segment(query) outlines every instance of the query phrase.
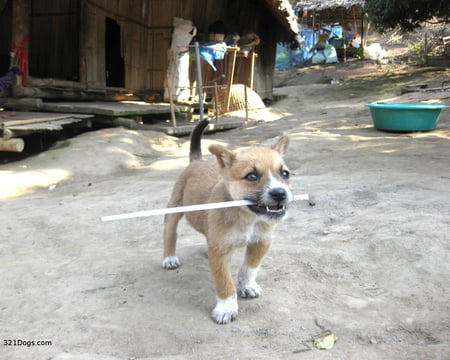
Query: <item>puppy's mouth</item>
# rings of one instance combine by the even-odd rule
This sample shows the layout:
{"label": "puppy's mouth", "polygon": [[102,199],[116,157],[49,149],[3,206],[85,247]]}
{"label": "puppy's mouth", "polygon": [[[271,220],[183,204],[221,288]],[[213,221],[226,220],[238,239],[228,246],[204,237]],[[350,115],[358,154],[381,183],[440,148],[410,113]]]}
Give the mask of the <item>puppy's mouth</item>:
{"label": "puppy's mouth", "polygon": [[286,213],[286,204],[266,205],[252,204],[254,205],[248,205],[248,208],[255,213],[259,215],[265,215],[271,217],[281,217],[285,215]]}

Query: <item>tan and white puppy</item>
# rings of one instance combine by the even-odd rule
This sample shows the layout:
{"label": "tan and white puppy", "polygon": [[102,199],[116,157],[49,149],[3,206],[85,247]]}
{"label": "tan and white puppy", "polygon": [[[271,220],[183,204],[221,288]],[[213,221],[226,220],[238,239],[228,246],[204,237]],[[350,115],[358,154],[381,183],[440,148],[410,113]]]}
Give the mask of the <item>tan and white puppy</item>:
{"label": "tan and white puppy", "polygon": [[[216,156],[217,162],[202,160],[200,140],[204,129],[208,124],[208,120],[203,120],[196,127],[191,135],[190,164],[182,173],[175,184],[168,206],[171,207],[236,200],[251,200],[255,205],[190,212],[184,214],[191,226],[207,237],[209,263],[214,280],[217,300],[212,316],[217,323],[225,324],[236,319],[238,312],[237,296],[244,298],[254,298],[260,296],[262,291],[256,280],[259,267],[270,246],[273,228],[286,215],[286,205],[295,198],[289,186],[289,170],[282,159],[289,142],[289,137],[282,137],[271,147],[252,147],[238,152],[232,151],[221,145],[211,145],[208,150]],[[180,266],[180,261],[176,255],[177,225],[184,213],[166,214],[164,222],[164,258],[161,266],[166,269],[174,269]],[[230,267],[233,248],[246,246],[245,260],[239,271],[237,290],[233,282]]]}

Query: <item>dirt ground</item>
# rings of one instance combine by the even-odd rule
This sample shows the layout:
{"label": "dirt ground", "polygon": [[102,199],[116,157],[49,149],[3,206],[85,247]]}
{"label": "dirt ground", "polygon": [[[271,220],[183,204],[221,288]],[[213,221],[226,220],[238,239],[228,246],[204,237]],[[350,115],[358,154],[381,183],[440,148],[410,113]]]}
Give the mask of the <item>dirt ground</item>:
{"label": "dirt ground", "polygon": [[[316,206],[300,201],[291,206],[288,218],[278,226],[270,252],[264,262],[258,279],[264,294],[256,300],[239,300],[240,316],[231,325],[216,325],[209,316],[216,300],[207,262],[205,240],[182,222],[178,254],[183,264],[177,271],[162,271],[162,216],[107,222],[100,221],[101,216],[165,207],[174,181],[187,162],[188,138],[177,139],[149,130],[136,131],[114,128],[91,132],[60,142],[46,152],[0,166],[2,239],[0,243],[0,314],[2,347],[0,353],[2,359],[427,359],[450,359],[450,266],[449,259],[450,203],[450,109],[443,110],[437,130],[420,133],[391,133],[374,130],[366,102],[418,100],[422,94],[399,95],[400,86],[422,82],[437,85],[450,77],[449,69],[411,68],[363,61],[293,70],[277,74],[277,100],[266,110],[250,114],[252,119],[243,128],[206,135],[203,143],[222,142],[234,148],[256,144],[285,133],[292,137],[286,160],[291,170],[294,192],[315,196]],[[312,338],[327,329],[339,338],[331,350],[318,350],[312,344]],[[244,255],[239,250],[233,258],[235,275]],[[37,341],[50,341],[40,346]]]}

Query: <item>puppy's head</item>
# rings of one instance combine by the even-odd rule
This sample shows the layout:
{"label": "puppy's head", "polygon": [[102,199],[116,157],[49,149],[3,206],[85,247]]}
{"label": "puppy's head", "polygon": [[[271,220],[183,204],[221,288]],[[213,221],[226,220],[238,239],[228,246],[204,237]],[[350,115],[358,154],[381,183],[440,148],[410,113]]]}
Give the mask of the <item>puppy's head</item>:
{"label": "puppy's head", "polygon": [[290,175],[289,170],[284,162],[283,157],[289,143],[289,137],[282,137],[271,147],[254,147],[242,150],[238,152],[229,150],[225,147],[220,145],[211,145],[209,148],[210,152],[215,155],[223,178],[227,186],[229,192],[234,201],[243,199],[252,201],[255,204],[247,206],[253,213],[273,219],[280,219],[286,214],[286,205],[293,200],[293,194],[289,185],[289,179]]}

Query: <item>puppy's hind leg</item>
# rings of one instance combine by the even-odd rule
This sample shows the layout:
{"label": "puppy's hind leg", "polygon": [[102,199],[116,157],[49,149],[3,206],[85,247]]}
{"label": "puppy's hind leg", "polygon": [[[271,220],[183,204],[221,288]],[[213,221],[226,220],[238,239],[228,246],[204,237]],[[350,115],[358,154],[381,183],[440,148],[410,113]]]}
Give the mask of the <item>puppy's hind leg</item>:
{"label": "puppy's hind leg", "polygon": [[[177,230],[178,223],[184,214],[182,213],[174,213],[172,214],[166,214],[164,220],[164,228],[163,232],[164,248],[162,266],[165,269],[177,269],[181,264],[176,254]],[[183,177],[181,176],[175,185],[170,199],[167,205],[168,208],[176,207],[182,205],[183,192],[182,190],[184,186],[183,181]]]}
{"label": "puppy's hind leg", "polygon": [[164,244],[164,252],[163,256],[162,267],[169,270],[178,268],[181,264],[176,254],[177,228],[179,222],[183,215],[183,213],[175,213],[173,214],[166,214],[164,221],[164,230],[163,234]]}

